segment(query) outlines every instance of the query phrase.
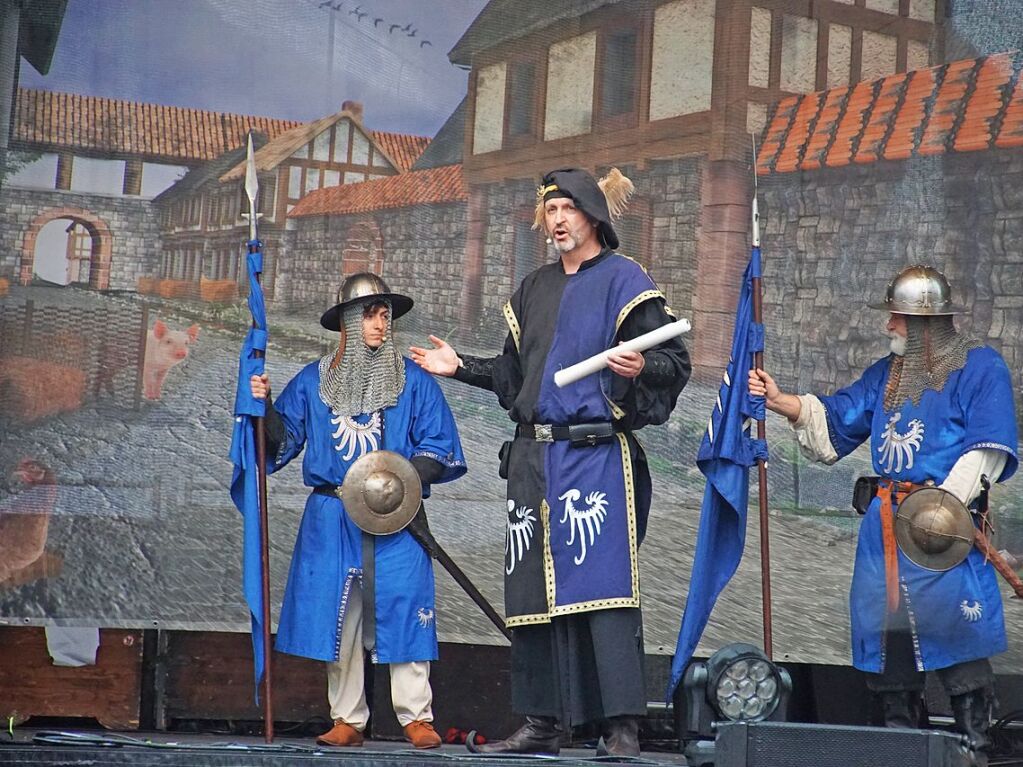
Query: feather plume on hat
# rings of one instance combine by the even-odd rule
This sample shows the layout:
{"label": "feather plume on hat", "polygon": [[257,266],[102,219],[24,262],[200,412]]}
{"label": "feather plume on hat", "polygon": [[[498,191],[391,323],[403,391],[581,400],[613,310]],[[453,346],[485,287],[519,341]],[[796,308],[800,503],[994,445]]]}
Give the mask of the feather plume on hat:
{"label": "feather plume on hat", "polygon": [[612,168],[605,176],[598,181],[598,185],[604,193],[612,219],[620,218],[627,208],[627,202],[636,189],[633,182],[616,168]]}

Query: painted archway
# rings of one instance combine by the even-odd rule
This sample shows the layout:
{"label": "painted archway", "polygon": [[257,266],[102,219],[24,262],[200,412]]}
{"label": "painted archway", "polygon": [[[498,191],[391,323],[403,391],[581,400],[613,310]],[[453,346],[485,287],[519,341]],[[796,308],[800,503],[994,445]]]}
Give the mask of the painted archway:
{"label": "painted archway", "polygon": [[22,246],[19,279],[22,284],[28,284],[32,279],[34,273],[36,245],[40,233],[47,224],[58,219],[69,219],[83,226],[92,237],[92,244],[89,268],[89,288],[102,290],[109,287],[112,250],[112,236],[109,228],[104,221],[90,211],[72,206],[63,206],[48,209],[38,214],[29,225],[25,233]]}

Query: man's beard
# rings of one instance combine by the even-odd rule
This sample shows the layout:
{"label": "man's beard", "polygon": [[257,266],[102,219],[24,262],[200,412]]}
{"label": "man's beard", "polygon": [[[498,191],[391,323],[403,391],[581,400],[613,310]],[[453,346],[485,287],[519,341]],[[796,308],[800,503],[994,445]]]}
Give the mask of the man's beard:
{"label": "man's beard", "polygon": [[562,242],[554,238],[554,244],[557,250],[563,253],[571,252],[580,246],[584,238],[580,227],[579,229],[569,230],[567,233],[567,239]]}
{"label": "man's beard", "polygon": [[907,349],[907,337],[899,335],[895,333],[889,333],[890,343],[890,352],[900,357],[904,357]]}

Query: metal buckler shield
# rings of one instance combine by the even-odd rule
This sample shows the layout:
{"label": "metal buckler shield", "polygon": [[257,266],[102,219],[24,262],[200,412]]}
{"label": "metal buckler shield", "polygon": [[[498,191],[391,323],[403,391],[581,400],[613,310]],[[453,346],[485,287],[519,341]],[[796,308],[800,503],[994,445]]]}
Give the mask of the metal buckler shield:
{"label": "metal buckler shield", "polygon": [[938,487],[925,487],[909,493],[898,507],[895,522],[895,535],[899,548],[914,563],[931,571],[946,571],[963,561],[974,545],[975,529],[970,512],[962,502],[952,494]]}
{"label": "metal buckler shield", "polygon": [[408,525],[415,516],[422,502],[422,485],[417,471],[409,460],[397,453],[385,450],[376,450],[365,454],[355,461],[349,469],[340,491],[341,499],[349,516],[361,530],[374,535],[384,535],[399,531]]}

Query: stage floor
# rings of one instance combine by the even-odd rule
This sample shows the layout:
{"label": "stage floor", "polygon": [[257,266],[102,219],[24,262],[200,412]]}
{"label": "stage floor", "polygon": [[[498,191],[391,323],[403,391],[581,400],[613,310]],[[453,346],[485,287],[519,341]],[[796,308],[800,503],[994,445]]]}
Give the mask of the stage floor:
{"label": "stage floor", "polygon": [[358,767],[467,767],[474,765],[521,767],[527,762],[557,765],[627,764],[672,767],[684,767],[686,761],[681,754],[657,752],[645,753],[639,758],[596,757],[594,749],[563,749],[559,757],[535,756],[496,757],[470,754],[462,745],[443,745],[437,749],[416,751],[403,742],[369,741],[360,748],[317,747],[312,739],[278,738],[269,746],[261,738],[167,733],[117,733],[101,731],[15,729],[13,741],[5,735],[0,740],[0,765],[7,767],[30,765],[51,767],[137,765],[158,767],[279,767],[283,765],[312,765]]}

